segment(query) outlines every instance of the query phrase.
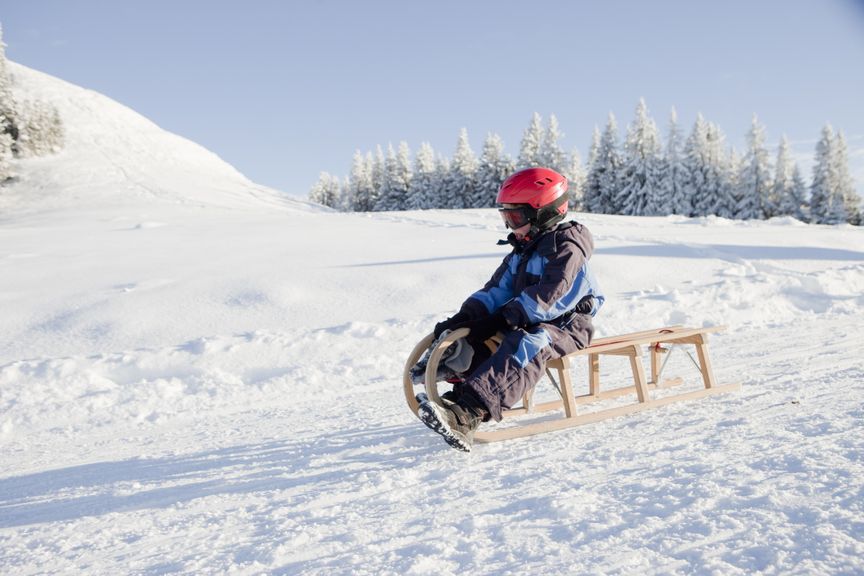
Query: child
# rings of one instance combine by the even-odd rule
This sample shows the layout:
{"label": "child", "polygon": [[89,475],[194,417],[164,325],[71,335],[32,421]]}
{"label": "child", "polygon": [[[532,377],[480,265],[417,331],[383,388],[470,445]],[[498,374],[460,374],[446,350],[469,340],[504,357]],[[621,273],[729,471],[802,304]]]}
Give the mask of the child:
{"label": "child", "polygon": [[[588,346],[593,334],[592,318],[605,300],[587,264],[593,251],[593,237],[586,227],[574,221],[562,222],[568,210],[567,179],[552,169],[530,168],[513,174],[504,181],[497,195],[500,215],[511,232],[506,241],[514,247],[484,287],[470,296],[455,315],[435,325],[434,334],[437,340],[445,331],[470,328],[467,338],[469,363],[462,382],[444,396],[448,401],[441,406],[421,396],[418,415],[429,428],[442,435],[448,444],[459,450],[470,451],[474,434],[480,423],[490,419],[501,420],[503,410],[508,409],[539,381],[545,371],[546,362]],[[494,352],[483,343],[499,331],[504,339]]]}

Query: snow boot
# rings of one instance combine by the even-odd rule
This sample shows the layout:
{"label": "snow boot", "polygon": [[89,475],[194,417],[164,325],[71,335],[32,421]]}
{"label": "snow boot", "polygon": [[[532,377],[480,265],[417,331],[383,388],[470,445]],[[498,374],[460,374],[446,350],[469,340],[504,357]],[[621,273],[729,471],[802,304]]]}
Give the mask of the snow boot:
{"label": "snow boot", "polygon": [[462,380],[460,379],[451,378],[446,380],[449,383],[453,385],[452,389],[444,392],[439,397],[446,403],[457,404],[461,394]]}
{"label": "snow boot", "polygon": [[[459,339],[448,347],[443,353],[436,372],[436,381],[459,379],[461,374],[467,371],[471,365],[474,354],[473,348],[463,339]],[[436,348],[439,342],[448,335],[450,331],[445,331],[430,346],[423,354],[414,366],[408,371],[412,384],[419,385],[425,383],[425,373],[432,350]]]}
{"label": "snow boot", "polygon": [[419,403],[418,414],[421,421],[432,430],[442,436],[449,446],[462,451],[470,452],[473,442],[475,432],[483,420],[483,415],[477,415],[475,411],[457,404],[449,404],[443,407],[431,401],[424,392],[416,396]]}

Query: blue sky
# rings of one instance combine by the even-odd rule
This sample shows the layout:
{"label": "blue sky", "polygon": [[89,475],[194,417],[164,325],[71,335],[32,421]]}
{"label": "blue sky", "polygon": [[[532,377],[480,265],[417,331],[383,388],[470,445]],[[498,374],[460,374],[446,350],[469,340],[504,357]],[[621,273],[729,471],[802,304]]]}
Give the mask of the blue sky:
{"label": "blue sky", "polygon": [[479,154],[487,132],[498,132],[513,155],[533,113],[558,116],[566,149],[577,148],[585,161],[594,125],[604,126],[609,112],[616,114],[622,135],[641,96],[664,133],[671,107],[675,106],[685,135],[699,113],[725,130],[729,144],[742,149],[752,115],[757,113],[772,148],[786,133],[808,178],[815,142],[826,121],[846,134],[850,149],[850,163],[859,191],[864,189],[864,3],[859,0],[772,0],[532,1],[260,0],[234,1],[206,0],[0,0],[0,21],[9,59],[113,97],[169,130],[206,146],[256,182],[304,196],[322,171],[347,176],[353,153],[405,140],[413,152],[426,140],[438,152],[451,157],[461,127],[467,128],[472,147]]}

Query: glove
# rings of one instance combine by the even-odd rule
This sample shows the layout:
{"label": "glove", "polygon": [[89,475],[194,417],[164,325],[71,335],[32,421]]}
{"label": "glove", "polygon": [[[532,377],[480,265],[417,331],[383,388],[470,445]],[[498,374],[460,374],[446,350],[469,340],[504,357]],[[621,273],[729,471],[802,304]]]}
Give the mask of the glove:
{"label": "glove", "polygon": [[447,330],[452,330],[456,325],[464,323],[469,320],[469,316],[465,312],[460,311],[453,316],[436,324],[434,330],[434,336],[436,340],[440,337],[443,332]]}
{"label": "glove", "polygon": [[509,328],[508,324],[501,312],[496,313],[474,320],[455,325],[450,329],[465,328],[470,328],[470,333],[466,338],[470,344],[474,345],[481,344],[498,332]]}

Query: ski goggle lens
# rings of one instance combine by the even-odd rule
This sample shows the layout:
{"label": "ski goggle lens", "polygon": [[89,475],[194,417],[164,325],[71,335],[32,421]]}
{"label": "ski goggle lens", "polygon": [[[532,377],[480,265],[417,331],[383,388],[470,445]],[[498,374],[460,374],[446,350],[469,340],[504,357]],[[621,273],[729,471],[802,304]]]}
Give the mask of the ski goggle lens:
{"label": "ski goggle lens", "polygon": [[532,211],[525,207],[505,207],[503,208],[499,208],[499,212],[507,228],[511,229],[517,229],[531,222]]}

